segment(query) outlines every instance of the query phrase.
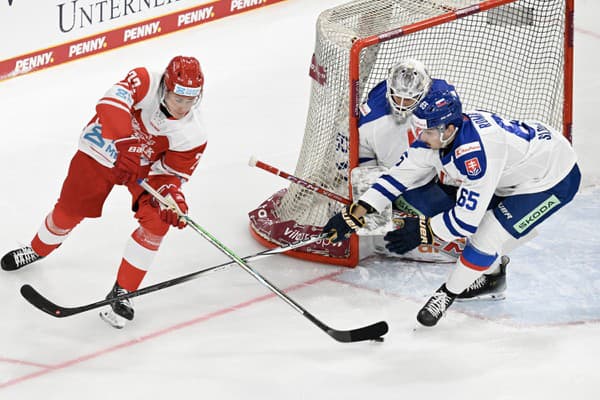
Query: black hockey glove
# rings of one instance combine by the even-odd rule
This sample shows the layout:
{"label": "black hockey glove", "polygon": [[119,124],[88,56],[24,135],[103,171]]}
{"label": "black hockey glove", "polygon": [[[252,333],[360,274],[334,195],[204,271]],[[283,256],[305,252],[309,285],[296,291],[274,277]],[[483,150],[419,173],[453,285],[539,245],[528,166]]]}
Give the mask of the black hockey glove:
{"label": "black hockey glove", "polygon": [[353,232],[364,226],[365,222],[364,217],[356,217],[353,212],[358,204],[354,203],[344,208],[341,212],[334,215],[323,228],[323,232],[328,235],[327,239],[333,243],[348,239]]}
{"label": "black hockey glove", "polygon": [[422,216],[404,217],[394,221],[398,224],[397,229],[389,232],[384,236],[384,240],[387,242],[385,246],[389,251],[400,254],[403,254],[417,247],[422,244],[433,244],[434,236],[430,224],[430,218]]}

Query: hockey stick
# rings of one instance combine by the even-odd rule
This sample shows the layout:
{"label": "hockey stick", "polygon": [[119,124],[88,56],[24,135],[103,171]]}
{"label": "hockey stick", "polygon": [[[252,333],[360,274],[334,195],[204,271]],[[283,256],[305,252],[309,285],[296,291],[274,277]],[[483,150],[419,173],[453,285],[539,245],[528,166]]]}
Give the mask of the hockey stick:
{"label": "hockey stick", "polygon": [[252,156],[249,161],[249,165],[253,167],[257,167],[262,169],[275,175],[280,176],[292,182],[302,186],[309,190],[319,193],[327,197],[349,206],[352,202],[351,200],[330,191],[320,186],[311,183],[293,175],[287,173],[261,161]]}
{"label": "hockey stick", "polygon": [[388,332],[388,326],[386,322],[382,321],[360,328],[349,330],[339,330],[333,329],[322,322],[277,288],[251,267],[243,260],[219,241],[206,230],[180,211],[175,203],[165,198],[146,182],[147,181],[139,181],[140,186],[157,199],[159,202],[177,212],[186,223],[190,227],[219,250],[230,258],[238,265],[258,281],[269,289],[281,299],[334,339],[340,342],[354,342],[366,340],[375,340],[379,341],[383,340],[382,336]]}
{"label": "hockey stick", "polygon": [[[72,307],[66,307],[55,304],[41,294],[34,288],[27,284],[21,287],[20,292],[25,299],[35,307],[54,317],[61,318],[78,314],[104,306],[109,305],[114,302],[119,300],[136,297],[177,285],[197,278],[206,273],[219,271],[235,263],[234,261],[229,261],[218,265],[206,268],[184,275],[154,284],[107,300],[107,299],[80,306]],[[265,250],[243,258],[246,261],[253,261],[308,245],[324,238],[320,237],[314,237],[310,239],[285,246]]]}
{"label": "hockey stick", "polygon": [[[351,200],[329,191],[324,188],[306,181],[293,175],[289,174],[259,160],[255,156],[251,156],[249,163],[250,166],[255,166],[302,186],[309,190],[316,192],[346,205],[352,204]],[[449,242],[444,241],[436,237],[436,241],[431,246],[442,253],[454,258],[458,258],[460,254],[456,252]],[[452,250],[447,250],[448,247]]]}

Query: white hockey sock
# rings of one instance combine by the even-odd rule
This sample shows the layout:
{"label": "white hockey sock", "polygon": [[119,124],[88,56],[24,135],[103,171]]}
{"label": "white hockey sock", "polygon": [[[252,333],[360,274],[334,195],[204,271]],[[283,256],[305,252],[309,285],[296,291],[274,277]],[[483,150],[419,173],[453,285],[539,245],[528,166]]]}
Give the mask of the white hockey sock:
{"label": "white hockey sock", "polygon": [[[68,237],[72,230],[83,218],[77,217],[72,217],[59,213],[55,216],[56,211],[54,211],[47,215],[47,216],[34,237],[31,242],[31,246],[38,255],[45,257],[62,244]],[[62,226],[66,226],[66,228],[62,228],[58,226],[58,222]]]}
{"label": "white hockey sock", "polygon": [[482,275],[484,271],[476,270],[468,267],[463,264],[460,259],[456,263],[454,270],[450,274],[446,282],[446,288],[451,292],[455,294],[460,294],[468,287],[478,278]]}
{"label": "white hockey sock", "polygon": [[150,268],[154,260],[163,237],[154,235],[140,226],[131,236],[128,242],[118,271],[117,280],[120,286],[129,291],[136,290],[140,285],[146,273]]}

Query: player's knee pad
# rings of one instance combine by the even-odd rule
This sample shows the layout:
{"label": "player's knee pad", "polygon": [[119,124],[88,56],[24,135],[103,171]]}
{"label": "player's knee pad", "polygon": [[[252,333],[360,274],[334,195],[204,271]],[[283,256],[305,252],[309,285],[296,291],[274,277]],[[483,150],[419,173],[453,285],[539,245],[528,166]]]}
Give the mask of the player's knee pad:
{"label": "player's knee pad", "polygon": [[[154,251],[158,251],[164,235],[159,235],[152,232],[141,225],[137,230],[133,232],[132,237],[136,243],[148,250]],[[150,261],[145,263],[137,263],[139,264],[150,265]],[[149,252],[144,255],[148,256]]]}
{"label": "player's knee pad", "polygon": [[46,223],[49,230],[57,234],[62,235],[66,235],[76,226],[83,220],[83,216],[76,216],[68,214],[63,208],[56,204],[54,208],[47,218]]}
{"label": "player's knee pad", "polygon": [[138,220],[141,227],[146,231],[154,235],[162,237],[166,235],[170,226],[170,225],[161,220],[158,212],[158,208],[154,207],[150,204],[150,195],[144,193],[138,201],[138,209],[135,216]]}
{"label": "player's knee pad", "polygon": [[510,242],[513,241],[513,237],[503,227],[495,217],[493,211],[487,211],[485,214],[474,235],[470,237],[469,244],[479,251],[488,254],[504,254],[503,248]]}

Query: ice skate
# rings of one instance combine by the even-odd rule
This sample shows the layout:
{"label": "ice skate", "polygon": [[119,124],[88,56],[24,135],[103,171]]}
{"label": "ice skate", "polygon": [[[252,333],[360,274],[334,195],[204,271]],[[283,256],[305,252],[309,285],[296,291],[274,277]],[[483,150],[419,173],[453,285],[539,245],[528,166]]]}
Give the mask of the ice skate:
{"label": "ice skate", "polygon": [[487,299],[488,300],[501,300],[505,298],[506,280],[506,268],[511,259],[507,256],[502,256],[499,270],[493,274],[483,275],[473,282],[470,286],[457,296],[457,301],[466,301]]}
{"label": "ice skate", "polygon": [[[127,320],[133,320],[134,316],[133,302],[129,299],[122,299],[111,303],[111,310],[102,310],[99,314],[102,319],[114,328],[121,329],[125,326]],[[111,299],[128,293],[128,291],[119,286],[116,282],[106,298],[107,299]]]}
{"label": "ice skate", "polygon": [[417,319],[420,324],[429,327],[435,326],[451,305],[456,297],[456,295],[451,293],[446,289],[446,285],[444,284],[439,288],[427,302],[423,308],[418,312]]}
{"label": "ice skate", "polygon": [[9,252],[3,256],[0,262],[2,269],[6,271],[12,271],[17,270],[38,260],[43,258],[35,252],[30,246],[25,246],[18,249],[13,250]]}

